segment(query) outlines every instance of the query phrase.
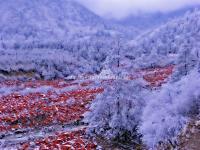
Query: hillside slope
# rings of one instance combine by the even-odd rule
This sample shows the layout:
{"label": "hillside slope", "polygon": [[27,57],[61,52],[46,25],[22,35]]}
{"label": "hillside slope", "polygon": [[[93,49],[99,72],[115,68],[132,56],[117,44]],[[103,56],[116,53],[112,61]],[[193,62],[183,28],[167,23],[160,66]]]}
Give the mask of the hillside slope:
{"label": "hillside slope", "polygon": [[198,9],[192,12],[189,12],[183,17],[174,20],[167,23],[167,24],[160,27],[152,31],[147,33],[140,36],[135,40],[129,43],[129,49],[132,49],[125,54],[125,57],[131,60],[135,63],[137,67],[141,68],[160,66],[165,66],[170,64],[179,65],[184,65],[187,60],[188,65],[193,66],[192,64],[196,64],[199,59],[200,45],[200,11]]}
{"label": "hillside slope", "polygon": [[20,0],[15,1],[13,0],[6,1],[0,1],[0,12],[2,15],[0,18],[0,32],[1,42],[5,43],[13,41],[19,45],[19,43],[32,42],[36,42],[42,43],[49,42],[55,42],[60,40],[75,39],[76,37],[76,40],[84,37],[88,37],[97,35],[101,32],[105,32],[105,34],[109,34],[109,28],[103,20],[82,6],[75,2],[70,0],[54,0],[50,1],[46,0],[36,0],[32,1]]}
{"label": "hillside slope", "polygon": [[113,53],[115,43],[118,41],[119,37],[124,39],[128,38],[128,34],[134,36],[138,32],[135,28],[125,29],[116,24],[112,24],[109,22],[102,19],[85,8],[76,2],[71,0],[37,0],[31,1],[21,0],[13,1],[15,0],[0,1],[0,13],[2,14],[0,18],[0,51],[1,55],[0,66],[0,74],[2,75],[23,72],[35,72],[37,77],[48,79],[64,77],[70,75],[83,73],[99,72],[101,69],[102,62],[106,59],[108,52]]}

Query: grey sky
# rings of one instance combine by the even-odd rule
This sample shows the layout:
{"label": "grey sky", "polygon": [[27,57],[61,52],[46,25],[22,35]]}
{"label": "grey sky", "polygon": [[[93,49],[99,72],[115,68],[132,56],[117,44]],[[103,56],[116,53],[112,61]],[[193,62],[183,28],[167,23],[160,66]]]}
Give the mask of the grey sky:
{"label": "grey sky", "polygon": [[83,4],[91,10],[97,14],[101,16],[107,17],[109,18],[110,17],[114,18],[119,19],[123,18],[131,14],[135,14],[136,15],[141,12],[147,13],[152,12],[158,12],[156,11],[165,12],[163,13],[171,11],[187,6],[195,5],[200,4],[200,0],[76,0]]}

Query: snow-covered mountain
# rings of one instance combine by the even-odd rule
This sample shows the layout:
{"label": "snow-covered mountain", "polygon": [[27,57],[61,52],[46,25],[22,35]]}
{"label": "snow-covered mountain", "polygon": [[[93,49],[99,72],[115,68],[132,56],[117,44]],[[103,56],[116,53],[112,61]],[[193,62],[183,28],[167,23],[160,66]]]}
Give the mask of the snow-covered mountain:
{"label": "snow-covered mountain", "polygon": [[[78,69],[71,69],[77,74],[81,72],[91,72],[100,70],[101,63],[105,60],[107,53],[112,53],[115,44],[119,37],[125,40],[129,37],[136,36],[137,29],[133,28],[124,28],[118,24],[114,24],[101,18],[94,14],[78,3],[72,0],[36,0],[32,1],[22,0],[9,0],[5,1],[0,1],[0,48],[1,54],[0,70],[3,72],[18,72],[19,70],[26,71],[33,71],[43,75],[41,76],[46,76],[46,72],[54,72],[49,78],[66,76],[66,68],[74,67]],[[48,67],[41,67],[44,66],[51,66],[49,71]],[[71,70],[67,73],[68,74],[72,73]],[[49,59],[54,57],[57,59]],[[56,73],[53,71],[60,72],[55,74]],[[6,61],[11,60],[13,61]]]}
{"label": "snow-covered mountain", "polygon": [[0,31],[1,43],[3,43],[5,47],[10,48],[15,47],[19,47],[23,45],[32,43],[32,46],[38,44],[44,44],[49,42],[54,43],[61,41],[70,41],[75,40],[88,39],[92,38],[96,36],[101,37],[111,36],[114,34],[120,34],[120,29],[116,30],[118,26],[111,25],[76,2],[71,0],[36,0],[32,1],[22,0],[9,0],[5,1],[0,1],[0,11],[1,15],[0,20]]}

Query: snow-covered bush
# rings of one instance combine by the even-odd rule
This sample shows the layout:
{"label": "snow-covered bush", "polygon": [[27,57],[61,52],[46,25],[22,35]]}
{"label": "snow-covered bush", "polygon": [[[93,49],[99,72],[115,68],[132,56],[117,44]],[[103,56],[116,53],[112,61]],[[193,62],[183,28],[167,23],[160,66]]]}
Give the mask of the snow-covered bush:
{"label": "snow-covered bush", "polygon": [[146,91],[144,87],[144,81],[138,80],[133,82],[128,80],[119,80],[112,81],[112,84],[108,86],[107,84],[105,87],[105,92],[97,97],[93,102],[90,108],[90,111],[86,113],[84,121],[89,124],[89,134],[96,134],[104,137],[110,139],[114,139],[116,138],[122,140],[126,137],[125,133],[132,136],[137,136],[137,126],[140,120],[141,112],[142,114],[142,109],[145,104],[145,100],[144,98]]}
{"label": "snow-covered bush", "polygon": [[154,147],[158,142],[163,141],[173,140],[180,132],[183,128],[187,121],[191,116],[199,113],[200,99],[200,73],[195,69],[186,76],[182,77],[181,80],[173,83],[169,83],[163,86],[160,90],[153,92],[153,94],[149,95],[146,105],[143,110],[141,122],[140,131],[143,136],[144,142],[150,147]]}

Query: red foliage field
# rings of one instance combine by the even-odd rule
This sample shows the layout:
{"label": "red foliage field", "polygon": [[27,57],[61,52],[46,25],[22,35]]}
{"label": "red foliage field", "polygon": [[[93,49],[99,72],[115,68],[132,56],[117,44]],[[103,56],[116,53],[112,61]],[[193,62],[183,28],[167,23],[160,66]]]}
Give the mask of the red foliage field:
{"label": "red foliage field", "polygon": [[82,130],[70,132],[66,132],[58,133],[53,136],[46,137],[46,138],[29,142],[23,144],[20,149],[23,150],[27,150],[33,148],[31,147],[37,148],[43,150],[59,149],[62,150],[74,150],[72,149],[79,150],[89,150],[96,149],[97,146],[91,140],[87,138],[85,138],[85,131],[84,129]]}
{"label": "red foliage field", "polygon": [[[89,105],[96,95],[101,93],[105,90],[100,87],[94,88],[94,82],[90,81],[80,82],[82,81],[73,81],[55,80],[53,81],[30,81],[26,82],[16,81],[5,81],[0,84],[0,88],[7,88],[18,87],[19,90],[11,92],[6,95],[0,96],[0,135],[4,133],[10,132],[14,132],[20,130],[37,129],[54,125],[59,124],[71,124],[81,119],[83,114],[88,110],[87,104]],[[50,136],[45,136],[39,139],[34,139],[30,144],[30,141],[22,142],[18,144],[22,145],[17,148],[22,149],[30,149],[30,147],[38,148],[43,150],[48,149],[58,149],[65,150],[78,149],[82,150],[87,149],[95,149],[96,147],[92,140],[87,138],[85,135],[85,129],[81,129],[77,131],[72,131],[66,132],[56,133]],[[168,66],[170,67],[150,69],[140,71],[140,76],[144,78],[151,86],[157,86],[161,84],[171,75],[173,70],[173,66]],[[35,89],[39,87],[43,87],[45,86],[52,87],[46,92],[30,92],[25,94],[21,94],[20,91],[27,89]],[[76,87],[71,90],[64,90],[58,93],[56,90],[69,88]]]}
{"label": "red foliage field", "polygon": [[[103,88],[88,88],[93,83],[89,82],[80,82],[82,83],[58,81],[41,81],[27,82],[23,83],[18,81],[7,81],[2,83],[1,86],[12,87],[18,86],[19,88],[23,84],[23,89],[30,88],[37,88],[43,86],[50,86],[54,88],[60,89],[65,88],[76,85],[76,90],[74,90],[60,93],[50,90],[46,93],[42,93],[38,92],[34,93],[29,93],[25,95],[20,94],[20,92],[14,92],[5,96],[0,97],[0,133],[2,132],[15,131],[21,129],[31,129],[36,128],[58,124],[68,124],[73,123],[81,119],[83,114],[88,110],[86,107],[94,98],[97,94],[103,92]],[[77,132],[65,133],[61,133],[61,135],[66,134],[73,137],[84,133],[84,131]],[[75,140],[75,146],[79,142],[84,141],[81,135],[80,138],[71,138],[71,140]],[[86,142],[82,147],[94,147],[94,144]],[[61,136],[56,134],[53,141],[57,141]],[[61,144],[62,148],[69,144]],[[45,145],[40,143],[39,145],[42,147]],[[67,142],[68,138],[66,137],[65,141]],[[59,141],[57,145],[59,148]],[[55,145],[50,145],[53,146],[55,147]]]}

